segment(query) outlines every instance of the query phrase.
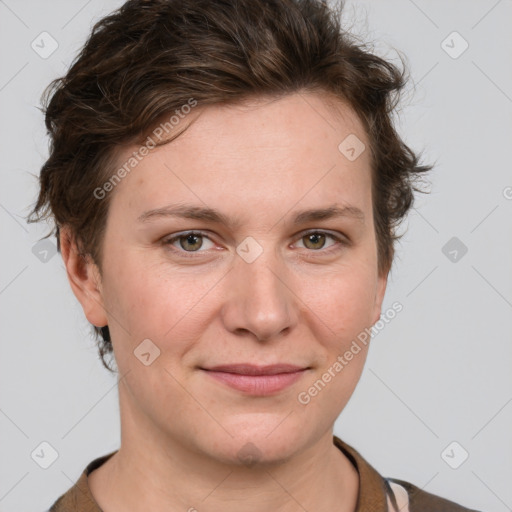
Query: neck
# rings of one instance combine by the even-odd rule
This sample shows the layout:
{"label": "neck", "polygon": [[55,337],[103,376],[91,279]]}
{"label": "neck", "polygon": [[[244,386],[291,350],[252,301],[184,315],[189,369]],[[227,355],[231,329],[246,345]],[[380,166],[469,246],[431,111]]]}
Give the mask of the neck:
{"label": "neck", "polygon": [[236,463],[215,459],[184,443],[182,438],[176,439],[164,435],[139,417],[135,418],[121,406],[122,427],[121,446],[115,455],[89,475],[89,485],[95,499],[104,512],[119,510],[129,512],[147,509],[153,512],[166,512],[170,510],[222,512],[259,512],[263,509],[279,512],[328,511],[355,512],[360,479],[356,469],[344,454],[333,443],[331,428],[315,442],[287,460],[248,464]]}

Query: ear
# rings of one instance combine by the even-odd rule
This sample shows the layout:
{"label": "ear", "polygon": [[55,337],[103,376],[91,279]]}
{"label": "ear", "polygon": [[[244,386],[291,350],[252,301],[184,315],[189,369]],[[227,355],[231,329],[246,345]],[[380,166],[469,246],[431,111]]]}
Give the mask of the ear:
{"label": "ear", "polygon": [[387,286],[387,282],[389,273],[387,272],[383,272],[378,275],[375,293],[374,313],[374,317],[372,321],[372,325],[376,323],[379,319],[381,315],[382,304],[385,294]]}
{"label": "ear", "polygon": [[85,257],[79,254],[78,248],[75,238],[67,226],[60,227],[60,244],[61,252],[70,285],[74,294],[82,306],[85,316],[90,323],[98,327],[104,326],[108,324],[101,285],[101,278],[99,270],[97,266],[89,255]]}

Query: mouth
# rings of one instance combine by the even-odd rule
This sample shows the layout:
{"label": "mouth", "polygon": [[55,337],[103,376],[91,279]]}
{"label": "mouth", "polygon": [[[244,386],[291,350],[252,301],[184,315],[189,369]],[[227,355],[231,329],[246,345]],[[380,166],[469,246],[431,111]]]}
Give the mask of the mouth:
{"label": "mouth", "polygon": [[243,363],[242,364],[222,365],[209,368],[201,368],[208,376],[224,385],[250,395],[263,396],[275,394],[287,388],[297,381],[305,374],[309,367],[300,366],[288,364],[277,364],[265,366],[260,366]]}

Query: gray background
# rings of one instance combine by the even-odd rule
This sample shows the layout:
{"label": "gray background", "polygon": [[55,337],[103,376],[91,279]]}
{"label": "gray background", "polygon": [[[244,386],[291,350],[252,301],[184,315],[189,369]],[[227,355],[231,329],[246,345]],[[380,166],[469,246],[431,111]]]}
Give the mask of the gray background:
{"label": "gray background", "polygon": [[[422,488],[477,509],[500,512],[512,509],[512,403],[512,175],[510,164],[512,125],[512,0],[369,0],[347,2],[346,22],[365,39],[377,40],[376,52],[395,60],[394,47],[407,56],[413,80],[404,96],[397,126],[408,144],[424,153],[424,161],[438,163],[430,176],[431,194],[418,196],[415,208],[401,229],[406,233],[398,247],[383,310],[398,300],[405,309],[374,338],[367,365],[355,395],[336,423],[335,433],[356,448],[383,475],[408,480]],[[36,243],[48,227],[28,225],[23,220],[36,196],[38,172],[48,153],[42,115],[37,108],[42,91],[51,79],[62,76],[91,29],[92,23],[120,5],[122,1],[90,0],[42,1],[0,0],[0,123],[1,165],[0,213],[2,248],[0,287],[2,357],[0,361],[0,511],[42,511],[71,486],[89,461],[119,447],[119,425],[116,380],[101,366],[84,316],[68,285],[61,258]],[[58,459],[47,469],[40,468],[30,455],[45,440],[58,451]],[[45,30],[59,43],[56,51],[44,60],[30,45]],[[450,467],[440,454],[455,440],[462,447],[448,452],[453,466],[460,459],[463,448],[470,456],[457,470]],[[444,246],[454,236],[468,251],[455,261]],[[466,40],[469,48],[458,56]],[[44,50],[52,49],[47,38]]]}

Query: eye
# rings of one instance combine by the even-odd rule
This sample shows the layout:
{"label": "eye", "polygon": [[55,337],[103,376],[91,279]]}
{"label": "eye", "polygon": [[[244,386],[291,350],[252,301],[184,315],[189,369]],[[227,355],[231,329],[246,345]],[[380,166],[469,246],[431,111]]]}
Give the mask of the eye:
{"label": "eye", "polygon": [[[173,247],[173,251],[184,257],[195,257],[194,253],[206,252],[208,249],[212,249],[215,245],[212,241],[205,233],[196,231],[189,231],[176,234],[163,240],[164,245]],[[331,233],[317,230],[313,230],[302,234],[299,241],[303,243],[305,248],[311,250],[308,252],[313,252],[330,253],[349,245],[349,241],[345,238]],[[326,240],[330,239],[335,242],[326,247]],[[205,240],[210,244],[205,246]]]}
{"label": "eye", "polygon": [[[329,233],[322,231],[311,231],[306,233],[301,236],[300,241],[303,241],[305,247],[313,251],[317,251],[321,250],[325,248],[326,240],[330,238],[336,242],[327,247],[330,248],[324,252],[331,252],[331,247],[339,245],[348,245],[348,242],[343,238],[339,236]],[[340,247],[335,247],[336,249]]]}
{"label": "eye", "polygon": [[[170,245],[177,248],[177,249],[181,249],[181,252],[187,252],[191,253],[196,252],[204,252],[198,249],[204,248],[204,240],[208,240],[213,247],[212,241],[204,234],[200,232],[195,232],[191,231],[175,235],[170,238],[165,239],[164,242],[165,245]],[[206,247],[207,250],[212,247]]]}

